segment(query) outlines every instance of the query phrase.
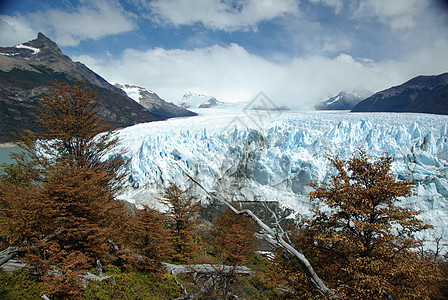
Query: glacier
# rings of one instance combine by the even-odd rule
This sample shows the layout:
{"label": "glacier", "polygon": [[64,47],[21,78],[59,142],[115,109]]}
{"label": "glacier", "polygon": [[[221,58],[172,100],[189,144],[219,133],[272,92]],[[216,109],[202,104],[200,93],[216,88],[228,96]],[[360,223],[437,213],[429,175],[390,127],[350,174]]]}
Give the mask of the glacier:
{"label": "glacier", "polygon": [[448,116],[421,114],[391,113],[350,113],[346,111],[319,112],[275,111],[243,111],[239,105],[226,104],[217,109],[197,109],[198,117],[172,119],[165,121],[140,124],[120,130],[121,148],[127,151],[125,155],[130,161],[126,169],[128,177],[118,197],[138,205],[146,204],[160,210],[165,209],[158,199],[169,182],[173,182],[184,188],[188,188],[205,205],[209,204],[207,197],[184,173],[189,173],[206,188],[232,201],[274,202],[291,213],[287,218],[311,217],[312,204],[306,196],[312,189],[305,184],[311,181],[325,181],[333,171],[327,156],[338,155],[342,158],[348,158],[358,149],[364,150],[369,156],[376,157],[388,154],[394,158],[392,173],[397,179],[415,181],[415,195],[402,200],[400,205],[421,211],[419,218],[436,228],[417,236],[425,239],[427,247],[431,248],[436,237],[443,235],[442,243],[448,245]]}

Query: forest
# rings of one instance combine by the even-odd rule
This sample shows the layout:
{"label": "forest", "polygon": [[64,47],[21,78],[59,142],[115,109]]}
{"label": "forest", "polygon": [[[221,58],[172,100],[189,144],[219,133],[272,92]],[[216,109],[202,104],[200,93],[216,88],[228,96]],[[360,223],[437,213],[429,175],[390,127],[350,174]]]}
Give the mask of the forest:
{"label": "forest", "polygon": [[[117,199],[116,194],[127,175],[122,171],[127,163],[125,153],[110,155],[120,142],[117,136],[117,129],[106,126],[97,109],[100,99],[81,82],[72,85],[56,83],[40,101],[37,111],[38,133],[26,131],[16,137],[22,152],[13,155],[14,163],[3,166],[0,180],[0,299],[333,299],[448,299],[448,257],[438,245],[435,251],[428,251],[414,233],[432,229],[417,218],[419,212],[398,206],[401,198],[413,195],[413,182],[396,180],[390,173],[392,160],[389,156],[369,157],[360,149],[345,161],[337,156],[329,158],[335,172],[327,182],[309,182],[313,190],[308,196],[314,205],[313,218],[285,226],[268,226],[250,210],[227,201],[225,195],[214,195],[189,175],[191,181],[206,192],[210,198],[224,205],[225,209],[210,222],[201,219],[198,214],[202,208],[188,190],[170,183],[159,199],[167,208],[162,213],[147,206],[137,208]],[[268,243],[272,249],[269,253],[257,251],[260,241]]]}

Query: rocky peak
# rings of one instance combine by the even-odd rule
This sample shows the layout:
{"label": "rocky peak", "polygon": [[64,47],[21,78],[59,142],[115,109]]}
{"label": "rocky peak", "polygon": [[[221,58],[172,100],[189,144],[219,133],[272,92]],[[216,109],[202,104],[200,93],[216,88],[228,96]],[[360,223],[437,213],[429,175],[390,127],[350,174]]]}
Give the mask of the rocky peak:
{"label": "rocky peak", "polygon": [[0,70],[6,72],[16,69],[25,70],[40,73],[43,69],[50,70],[58,74],[64,74],[67,78],[89,82],[90,84],[101,87],[119,94],[127,96],[122,90],[114,87],[101,77],[88,68],[84,64],[77,62],[73,62],[70,57],[64,55],[56,43],[40,32],[36,39],[16,45],[12,47],[0,47]]}
{"label": "rocky peak", "polygon": [[354,107],[361,101],[371,95],[373,93],[363,88],[357,88],[349,92],[341,91],[335,96],[329,99],[316,104],[314,109],[321,110],[350,110]]}
{"label": "rocky peak", "polygon": [[51,40],[43,34],[39,32],[37,39],[36,39],[23,43],[10,47],[0,47],[0,52],[3,56],[19,59],[25,59],[29,61],[38,61],[52,57],[55,58],[62,58],[66,59],[69,58],[65,56],[59,48],[56,43]]}
{"label": "rocky peak", "polygon": [[43,33],[39,32],[37,38],[26,43],[24,43],[24,45],[28,45],[34,48],[41,49],[42,52],[52,53],[55,54],[59,56],[63,56],[64,55],[60,49],[57,44],[43,34]]}
{"label": "rocky peak", "polygon": [[188,92],[183,95],[182,100],[177,104],[180,106],[186,108],[207,108],[212,107],[217,105],[221,102],[216,99],[215,97],[209,96],[202,94],[197,94],[192,92]]}
{"label": "rocky peak", "polygon": [[167,102],[161,98],[154,92],[145,88],[133,85],[115,83],[114,87],[120,89],[126,93],[128,97],[132,98],[135,101],[150,111],[154,116],[160,120],[164,120],[170,117],[179,117],[192,116],[197,114],[184,108],[176,106],[176,105],[170,102]]}

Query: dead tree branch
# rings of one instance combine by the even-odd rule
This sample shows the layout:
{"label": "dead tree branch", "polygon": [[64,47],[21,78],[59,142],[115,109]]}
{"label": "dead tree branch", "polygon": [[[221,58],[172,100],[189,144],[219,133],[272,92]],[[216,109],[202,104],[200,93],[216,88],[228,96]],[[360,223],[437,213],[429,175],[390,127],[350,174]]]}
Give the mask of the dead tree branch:
{"label": "dead tree branch", "polygon": [[304,272],[309,283],[324,296],[331,298],[338,298],[335,292],[328,288],[315,272],[311,265],[304,255],[300,252],[291,244],[285,241],[282,236],[259,219],[252,211],[247,209],[239,210],[232,206],[230,202],[210,192],[186,171],[180,166],[178,167],[186,174],[186,176],[202,189],[210,198],[224,204],[232,210],[236,215],[244,215],[251,218],[259,227],[263,232],[263,239],[275,247],[279,246],[292,255],[297,258]]}
{"label": "dead tree branch", "polygon": [[176,265],[162,262],[168,272],[173,275],[181,273],[185,274],[192,273],[200,274],[204,274],[208,275],[216,273],[218,271],[225,274],[232,274],[244,275],[249,276],[255,273],[250,269],[246,267],[242,266],[232,266],[213,264],[208,264],[186,265]]}
{"label": "dead tree branch", "polygon": [[12,258],[19,252],[20,248],[18,247],[9,247],[1,251],[0,252],[0,266],[1,266],[7,262]]}

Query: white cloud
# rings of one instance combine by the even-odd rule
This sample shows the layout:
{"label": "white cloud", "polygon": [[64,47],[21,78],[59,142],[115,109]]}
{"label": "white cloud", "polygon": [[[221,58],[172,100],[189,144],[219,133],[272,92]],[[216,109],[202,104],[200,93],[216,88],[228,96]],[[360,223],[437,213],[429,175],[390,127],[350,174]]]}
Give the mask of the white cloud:
{"label": "white cloud", "polygon": [[14,16],[0,15],[0,46],[11,46],[36,38],[37,34],[35,30],[28,25],[22,18]]}
{"label": "white cloud", "polygon": [[399,30],[410,29],[416,26],[416,19],[428,5],[430,1],[424,0],[361,0],[358,8],[355,13],[355,16],[360,17],[372,16],[377,17],[380,22],[391,27],[394,30]]}
{"label": "white cloud", "polygon": [[3,16],[2,20],[9,26],[0,28],[0,34],[9,40],[18,40],[15,36],[15,32],[9,29],[14,27],[21,35],[19,43],[30,39],[23,37],[33,30],[34,38],[39,30],[51,36],[61,46],[77,46],[81,40],[92,39],[98,39],[110,35],[128,32],[136,28],[136,24],[132,21],[133,16],[127,12],[117,3],[113,1],[96,0],[91,2],[83,3],[78,7],[69,12],[59,9],[51,9],[39,12],[32,13],[25,15],[19,15],[7,17]]}
{"label": "white cloud", "polygon": [[302,108],[308,108],[318,101],[334,95],[340,91],[362,86],[373,91],[381,90],[404,82],[412,77],[422,74],[435,74],[446,72],[448,65],[448,40],[441,40],[435,44],[405,56],[399,61],[374,62],[368,59],[355,59],[345,53],[333,58],[318,55],[293,59],[279,63],[271,62],[248,52],[241,46],[234,44],[227,47],[215,46],[191,50],[167,50],[158,48],[142,51],[131,49],[125,50],[121,58],[114,60],[101,61],[88,57],[77,58],[110,81],[140,85],[155,91],[163,98],[169,101],[179,101],[185,92],[190,91],[203,93],[214,96],[223,101],[237,101],[249,100],[262,91],[279,105],[285,104]]}
{"label": "white cloud", "polygon": [[330,7],[334,8],[336,14],[339,14],[341,11],[343,7],[343,1],[341,0],[310,0],[310,2],[315,3],[321,3]]}
{"label": "white cloud", "polygon": [[156,0],[149,3],[153,18],[160,23],[177,26],[184,25],[192,25],[198,22],[202,23],[206,27],[216,30],[234,31],[241,30],[256,30],[257,26],[260,22],[267,21],[289,14],[298,14],[298,3],[293,0],[229,0],[225,1],[215,0]]}

